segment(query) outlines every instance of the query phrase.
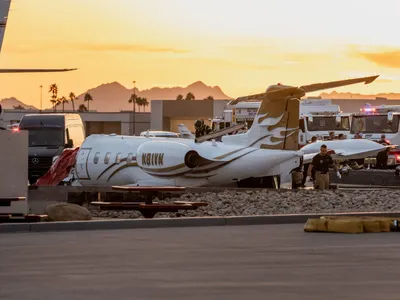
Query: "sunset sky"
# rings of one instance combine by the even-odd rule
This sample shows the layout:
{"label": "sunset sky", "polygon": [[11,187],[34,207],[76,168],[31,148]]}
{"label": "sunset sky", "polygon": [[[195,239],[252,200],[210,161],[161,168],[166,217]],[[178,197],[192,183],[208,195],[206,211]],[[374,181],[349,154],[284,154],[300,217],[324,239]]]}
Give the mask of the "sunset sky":
{"label": "sunset sky", "polygon": [[357,85],[336,90],[368,94],[382,92],[400,92],[400,0],[340,0],[332,1],[310,0],[147,0],[16,0],[11,2],[11,9],[0,59],[0,68],[61,68],[78,67],[78,71],[63,73],[35,74],[0,74],[0,97],[15,97],[27,104],[39,106],[41,83],[44,87],[43,105],[50,107],[48,87],[51,83],[58,83],[60,95],[67,95],[71,91],[78,94],[103,83],[117,81],[131,89],[133,79],[140,90],[158,86],[185,86],[199,80],[211,86],[218,85],[229,96],[236,97],[264,91],[268,85],[280,82],[285,84],[298,85],[380,73],[380,79],[370,85]]}

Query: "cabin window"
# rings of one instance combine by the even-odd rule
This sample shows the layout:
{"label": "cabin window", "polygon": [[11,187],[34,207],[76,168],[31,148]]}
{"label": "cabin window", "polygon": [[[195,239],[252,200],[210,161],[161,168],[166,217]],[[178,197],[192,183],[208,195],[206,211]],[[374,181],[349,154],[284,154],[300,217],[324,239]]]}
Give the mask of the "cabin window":
{"label": "cabin window", "polygon": [[111,154],[109,151],[105,156],[104,160],[104,164],[108,164],[111,156]]}
{"label": "cabin window", "polygon": [[95,155],[93,160],[94,164],[97,164],[99,160],[100,154],[100,152],[97,152]]}
{"label": "cabin window", "polygon": [[116,163],[120,163],[121,161],[121,153],[119,153],[116,155],[115,162]]}
{"label": "cabin window", "polygon": [[126,160],[127,163],[131,163],[133,158],[133,154],[131,153],[129,153]]}

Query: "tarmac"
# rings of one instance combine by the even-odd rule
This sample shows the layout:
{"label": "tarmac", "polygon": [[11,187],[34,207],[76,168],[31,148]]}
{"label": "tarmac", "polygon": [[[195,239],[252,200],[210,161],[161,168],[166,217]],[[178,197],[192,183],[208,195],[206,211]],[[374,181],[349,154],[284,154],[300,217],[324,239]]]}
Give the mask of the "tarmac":
{"label": "tarmac", "polygon": [[397,233],[365,234],[353,235],[303,232],[303,224],[291,225],[233,226],[121,230],[76,231],[3,234],[1,238],[0,300],[32,299],[83,300],[182,299],[227,299],[231,300],[260,299],[397,299],[400,292],[398,277],[400,266],[400,240]]}

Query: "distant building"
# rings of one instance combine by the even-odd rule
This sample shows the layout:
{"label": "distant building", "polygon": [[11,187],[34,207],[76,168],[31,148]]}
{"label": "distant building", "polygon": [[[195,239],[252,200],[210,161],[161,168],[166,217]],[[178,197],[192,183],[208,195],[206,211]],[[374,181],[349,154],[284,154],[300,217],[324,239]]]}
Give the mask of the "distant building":
{"label": "distant building", "polygon": [[178,128],[178,124],[185,124],[190,131],[195,132],[194,124],[197,119],[203,119],[207,125],[211,122],[208,120],[221,115],[224,109],[229,100],[208,100],[151,100],[151,130],[155,130],[172,131],[177,132]]}
{"label": "distant building", "polygon": [[[126,135],[133,135],[133,113],[128,111],[123,111],[119,112],[87,112],[79,113],[84,123],[87,136],[91,134],[110,134],[112,133]],[[10,109],[4,110],[3,117],[3,121],[5,125],[11,125],[15,123],[18,123],[25,114],[34,114],[40,112],[37,110],[21,110]],[[134,119],[135,135],[140,135],[141,132],[150,128],[150,113],[140,113],[136,112]],[[54,112],[47,111],[41,113],[54,113]],[[72,113],[72,111],[65,111],[65,113]],[[58,111],[56,113],[63,113]]]}

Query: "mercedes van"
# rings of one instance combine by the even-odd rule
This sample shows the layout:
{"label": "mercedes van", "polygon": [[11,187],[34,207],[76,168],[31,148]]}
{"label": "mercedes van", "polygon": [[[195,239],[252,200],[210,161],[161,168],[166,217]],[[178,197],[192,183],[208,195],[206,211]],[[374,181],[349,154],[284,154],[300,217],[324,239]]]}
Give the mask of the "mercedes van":
{"label": "mercedes van", "polygon": [[19,124],[19,130],[27,130],[29,134],[28,165],[28,175],[29,183],[33,184],[42,176],[47,172],[58,157],[62,153],[64,149],[73,149],[81,146],[85,138],[85,129],[81,118],[79,114],[58,114],[28,114],[23,116]]}

